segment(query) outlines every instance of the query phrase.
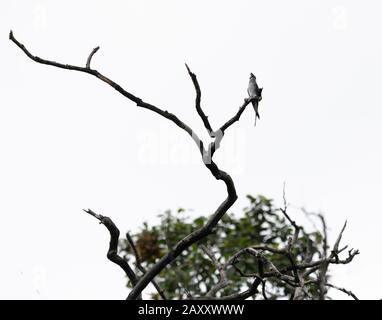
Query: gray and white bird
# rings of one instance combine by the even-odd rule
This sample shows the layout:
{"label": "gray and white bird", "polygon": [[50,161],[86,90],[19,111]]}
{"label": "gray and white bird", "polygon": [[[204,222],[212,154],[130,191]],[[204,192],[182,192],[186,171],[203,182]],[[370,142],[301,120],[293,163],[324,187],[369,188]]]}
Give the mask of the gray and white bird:
{"label": "gray and white bird", "polygon": [[263,88],[259,88],[258,84],[257,83],[255,75],[252,73],[250,73],[250,75],[248,87],[247,91],[249,96],[249,98],[257,97],[257,99],[252,100],[252,104],[256,115],[255,116],[255,124],[254,124],[256,127],[256,122],[257,118],[261,119],[258,111],[258,106],[259,102],[262,98],[261,96]]}

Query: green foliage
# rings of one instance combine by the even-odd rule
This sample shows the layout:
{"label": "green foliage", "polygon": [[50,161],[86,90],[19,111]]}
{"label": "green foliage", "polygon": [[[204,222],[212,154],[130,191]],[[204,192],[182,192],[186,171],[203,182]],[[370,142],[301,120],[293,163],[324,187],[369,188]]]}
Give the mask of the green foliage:
{"label": "green foliage", "polygon": [[[293,236],[294,230],[290,223],[286,220],[279,209],[275,207],[272,201],[262,196],[253,197],[248,195],[249,204],[240,216],[228,213],[224,215],[212,234],[192,246],[187,250],[170,265],[165,268],[155,279],[169,299],[185,299],[188,294],[192,296],[204,296],[212,286],[219,281],[219,274],[216,267],[200,248],[202,244],[212,248],[216,257],[221,264],[241,249],[256,245],[265,245],[278,249],[284,248],[289,238]],[[168,210],[160,216],[160,223],[155,226],[144,225],[141,231],[133,236],[143,266],[147,268],[154,263],[179,241],[193,231],[203,226],[208,218],[200,216],[192,220],[186,216],[184,210],[180,209],[176,214]],[[297,263],[303,261],[309,245],[313,254],[318,255],[323,251],[322,237],[319,231],[308,232],[301,228],[298,240],[292,250]],[[216,295],[225,295],[235,293],[247,288],[253,282],[253,278],[242,277],[235,268],[229,268],[227,275],[231,284]],[[268,298],[273,299],[286,297],[291,294],[291,288],[284,283],[276,279],[268,279],[266,288]],[[258,273],[255,257],[247,256],[239,258],[237,265],[244,274]],[[289,260],[283,255],[264,252],[265,256],[279,269],[292,265]],[[120,247],[126,259],[134,262],[134,255],[127,241],[122,240]],[[313,285],[309,290],[309,295],[317,295],[316,289]],[[159,294],[153,293],[152,298],[157,299]],[[291,271],[289,275],[293,275]]]}

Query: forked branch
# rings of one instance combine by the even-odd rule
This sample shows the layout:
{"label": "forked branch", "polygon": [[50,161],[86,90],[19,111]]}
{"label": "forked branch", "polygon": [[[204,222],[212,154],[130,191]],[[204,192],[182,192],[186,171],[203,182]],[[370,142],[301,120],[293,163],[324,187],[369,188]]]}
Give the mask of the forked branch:
{"label": "forked branch", "polygon": [[173,114],[159,108],[151,104],[145,102],[140,98],[132,94],[124,89],[118,84],[112,80],[102,74],[96,70],[90,68],[90,63],[92,57],[98,49],[94,48],[88,59],[86,67],[75,66],[68,64],[64,64],[49,60],[43,59],[37,56],[32,55],[26,48],[26,47],[15,38],[11,30],[8,38],[17,45],[29,58],[38,63],[52,66],[63,69],[77,71],[89,74],[97,78],[111,86],[121,94],[133,102],[137,104],[137,106],[150,110],[166,118],[188,133],[192,138],[198,147],[198,148],[202,155],[205,152],[202,141],[199,138],[194,131],[176,116]]}
{"label": "forked branch", "polygon": [[[224,182],[227,189],[227,197],[209,218],[204,226],[194,231],[180,241],[165,255],[156,263],[138,280],[128,264],[123,263],[115,256],[112,258],[119,264],[123,266],[134,286],[127,299],[138,299],[145,288],[154,279],[156,275],[181,254],[186,249],[212,232],[214,228],[222,217],[238,198],[232,178],[225,172],[219,169],[217,165],[212,161],[212,156],[219,146],[226,129],[235,122],[239,120],[240,116],[251,99],[246,99],[239,112],[220,129],[220,133],[217,137],[215,142],[209,146],[208,150],[205,150],[203,142],[193,130],[176,116],[169,112],[144,101],[123,88],[118,84],[90,66],[93,55],[98,51],[98,47],[93,49],[89,56],[85,67],[59,63],[54,61],[43,59],[30,53],[23,44],[18,41],[14,36],[11,30],[8,38],[14,43],[32,60],[39,63],[63,69],[77,71],[89,74],[108,84],[128,99],[133,102],[138,106],[152,111],[171,121],[184,131],[186,131],[196,144],[201,155],[204,164],[215,178]],[[188,71],[194,84],[197,93],[196,102],[196,109],[210,135],[214,132],[213,131],[206,116],[200,106],[201,92],[196,77],[187,66]],[[109,218],[98,215],[88,210],[87,212],[97,218],[110,230],[115,230],[116,228]],[[250,290],[243,293],[237,297],[243,297],[253,292]],[[257,287],[257,280],[255,280],[253,287]]]}

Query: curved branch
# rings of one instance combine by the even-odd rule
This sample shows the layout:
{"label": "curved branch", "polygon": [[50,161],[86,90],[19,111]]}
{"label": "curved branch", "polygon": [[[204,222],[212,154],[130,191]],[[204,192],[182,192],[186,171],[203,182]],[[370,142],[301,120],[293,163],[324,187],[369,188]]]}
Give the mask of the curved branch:
{"label": "curved branch", "polygon": [[100,224],[103,224],[109,230],[110,234],[110,240],[109,249],[107,253],[107,258],[111,261],[120,266],[125,272],[127,276],[133,285],[137,285],[138,279],[136,275],[130,266],[127,261],[118,255],[118,243],[119,239],[120,231],[109,217],[103,216],[94,212],[90,209],[84,209],[82,210],[91,215],[100,221]]}
{"label": "curved branch", "polygon": [[206,166],[216,178],[216,179],[221,180],[226,184],[228,196],[217,209],[208,220],[204,226],[194,231],[177,243],[172,250],[171,250],[165,255],[142,276],[135,287],[133,288],[128,297],[129,300],[136,299],[142,291],[156,275],[181,254],[186,249],[206,236],[211,233],[214,228],[222,217],[233,204],[237,200],[237,196],[234,184],[232,178],[226,173],[218,168],[216,164],[212,160],[212,164],[206,164]]}
{"label": "curved branch", "polygon": [[[193,130],[176,116],[173,114],[163,110],[155,106],[145,102],[141,99],[132,94],[124,89],[118,84],[100,73],[96,70],[90,68],[90,63],[89,63],[89,67],[82,67],[66,64],[59,63],[54,61],[43,59],[37,56],[32,55],[26,48],[26,47],[15,38],[11,30],[8,38],[17,45],[29,58],[38,63],[52,66],[63,69],[77,71],[89,74],[94,76],[112,87],[124,96],[135,103],[140,107],[150,110],[166,118],[174,123],[179,127],[187,132],[192,138],[197,145],[202,156],[205,152],[202,142]],[[89,59],[91,60],[91,56],[88,58],[88,62],[90,62]],[[95,53],[93,48],[93,54]]]}
{"label": "curved branch", "polygon": [[88,69],[90,69],[90,64],[92,59],[94,55],[100,48],[99,46],[98,46],[94,48],[90,54],[87,60],[86,67]]}

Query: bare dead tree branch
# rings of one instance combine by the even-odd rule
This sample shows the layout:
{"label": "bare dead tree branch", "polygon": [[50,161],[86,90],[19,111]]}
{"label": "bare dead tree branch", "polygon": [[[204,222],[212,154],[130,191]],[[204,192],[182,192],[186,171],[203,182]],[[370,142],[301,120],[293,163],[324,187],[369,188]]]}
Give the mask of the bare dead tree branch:
{"label": "bare dead tree branch", "polygon": [[[255,245],[241,249],[225,261],[224,265],[218,262],[211,250],[202,249],[210,258],[221,275],[221,270],[227,271],[231,266],[242,277],[260,279],[262,286],[262,294],[264,299],[268,299],[266,292],[265,285],[267,279],[271,279],[275,282],[283,282],[292,289],[290,299],[297,300],[308,298],[313,298],[306,285],[313,284],[319,286],[322,284],[322,280],[327,278],[326,273],[330,264],[349,264],[360,251],[352,249],[348,251],[348,257],[344,259],[339,259],[339,254],[346,250],[347,245],[340,249],[340,242],[347,223],[344,225],[333,246],[331,255],[328,258],[322,251],[319,254],[320,259],[313,260],[314,254],[312,250],[312,241],[308,236],[306,240],[306,252],[301,262],[297,262],[293,248],[295,246],[301,245],[299,242],[299,231],[301,230],[306,235],[302,228],[294,221],[291,218],[287,212],[287,205],[284,184],[283,193],[283,198],[284,206],[280,210],[294,229],[293,239],[289,237],[286,245],[281,247],[281,249],[264,244]],[[246,254],[254,256],[258,264],[258,273],[244,273],[237,265],[239,258]],[[290,261],[290,266],[279,268],[272,263],[263,252],[267,252],[285,257]],[[323,231],[326,238],[326,223],[324,218],[321,214],[320,219],[324,229]],[[222,276],[216,284],[217,289],[223,283],[227,286],[228,282],[222,282]],[[326,252],[327,248],[326,241],[321,250]],[[310,275],[318,271],[317,277],[311,277]],[[291,270],[293,275],[289,275]],[[214,294],[218,291],[213,291]]]}
{"label": "bare dead tree branch", "polygon": [[[91,54],[88,59],[87,67],[82,67],[66,64],[59,63],[54,61],[43,59],[30,53],[23,44],[18,41],[14,36],[11,30],[8,38],[17,45],[29,58],[38,63],[52,66],[63,69],[77,71],[89,74],[108,84],[124,96],[141,107],[152,111],[171,121],[189,134],[196,144],[202,156],[205,165],[217,180],[221,180],[225,183],[228,193],[227,197],[210,217],[204,226],[194,231],[176,244],[173,248],[148,270],[138,281],[134,286],[127,299],[137,299],[146,286],[150,283],[159,272],[175,259],[186,249],[190,246],[211,233],[213,229],[222,217],[237,199],[236,190],[232,178],[225,172],[219,169],[217,165],[211,160],[212,156],[205,151],[203,143],[193,130],[176,116],[153,105],[145,102],[140,98],[125,90],[118,84],[100,73],[96,70],[90,68]],[[225,126],[223,131],[233,123],[239,119],[240,115],[235,117],[235,119]],[[246,101],[244,108],[250,102]],[[92,50],[94,51],[93,56],[96,50]]]}
{"label": "bare dead tree branch", "polygon": [[252,284],[251,287],[244,291],[239,293],[234,294],[221,297],[217,298],[220,300],[244,300],[256,294],[258,287],[262,282],[261,278],[257,277]]}
{"label": "bare dead tree branch", "polygon": [[87,69],[91,69],[90,68],[91,61],[94,55],[100,48],[99,46],[98,46],[94,48],[90,54],[87,60],[86,67]]}
{"label": "bare dead tree branch", "polygon": [[285,193],[285,183],[284,181],[283,190],[283,197],[284,207],[282,208],[280,208],[280,210],[293,227],[295,230],[294,234],[293,239],[290,240],[288,244],[288,251],[290,251],[293,244],[297,241],[300,229],[301,229],[300,226],[297,225],[296,222],[291,219],[287,212],[286,191]]}
{"label": "bare dead tree branch", "polygon": [[355,300],[359,300],[355,294],[348,290],[344,288],[341,288],[329,283],[324,284],[327,286],[343,292],[350,296]]}
{"label": "bare dead tree branch", "polygon": [[[283,282],[292,288],[292,294],[290,298],[295,300],[303,299],[307,297],[311,298],[311,294],[306,286],[309,284],[321,285],[323,271],[326,279],[326,274],[329,264],[345,264],[350,263],[359,252],[358,250],[349,250],[347,259],[339,259],[339,254],[345,250],[347,246],[339,249],[340,241],[345,228],[343,227],[333,247],[331,256],[327,257],[322,254],[320,259],[313,261],[312,243],[307,242],[306,254],[302,262],[296,263],[293,252],[290,245],[291,240],[289,239],[287,245],[281,249],[276,248],[262,244],[241,249],[233,255],[223,264],[219,263],[215,260],[214,264],[219,271],[220,269],[227,270],[232,266],[241,277],[260,279],[262,286],[262,294],[264,299],[268,299],[265,289],[265,280],[270,279]],[[239,258],[245,254],[249,254],[255,257],[258,264],[258,273],[244,273],[237,265]],[[283,255],[290,260],[291,264],[290,266],[279,268],[272,263],[262,252],[267,252],[279,255]],[[309,276],[315,272],[319,272],[316,278]],[[214,258],[210,251],[206,251],[213,261]],[[284,207],[283,211],[286,212],[286,201],[284,201]],[[291,270],[293,273],[293,277],[288,274]],[[298,239],[296,239],[293,244],[297,245]],[[220,285],[222,281],[219,280],[216,286]],[[297,224],[293,221],[297,228],[301,228]],[[292,221],[289,216],[288,221]],[[345,288],[343,292],[348,292]]]}
{"label": "bare dead tree branch", "polygon": [[338,257],[339,251],[339,245],[342,238],[343,233],[346,227],[347,222],[345,221],[344,225],[339,234],[334,245],[330,255],[328,261],[324,263],[321,265],[318,277],[319,291],[319,296],[320,300],[324,300],[327,292],[326,284],[327,282],[327,271],[329,264],[330,259],[335,259],[335,261],[339,261]]}
{"label": "bare dead tree branch", "polygon": [[285,188],[286,184],[284,181],[283,188],[283,199],[284,207],[279,209],[280,210],[295,230],[294,233],[293,238],[289,238],[287,245],[285,249],[285,255],[290,262],[295,279],[295,282],[299,284],[299,286],[295,288],[293,295],[293,299],[299,299],[301,296],[301,292],[305,292],[304,285],[304,281],[303,277],[299,273],[297,267],[296,269],[294,258],[291,251],[293,246],[294,246],[298,239],[299,234],[301,227],[297,225],[295,221],[291,219],[287,212],[287,207],[288,207],[286,199],[286,192]]}
{"label": "bare dead tree branch", "polygon": [[212,249],[202,244],[201,248],[204,252],[210,259],[216,268],[219,272],[220,276],[220,278],[217,284],[216,284],[208,291],[206,296],[210,297],[215,295],[218,291],[224,288],[229,284],[226,272],[226,269],[224,264],[219,263],[214,254],[212,251]]}
{"label": "bare dead tree branch", "polygon": [[[91,215],[100,221],[100,224],[103,224],[109,230],[110,234],[110,240],[109,249],[107,253],[107,258],[111,261],[120,266],[125,272],[127,276],[133,285],[135,285],[138,283],[138,279],[135,273],[126,260],[118,255],[118,243],[119,239],[120,231],[109,217],[103,216],[94,212],[90,209],[84,209],[82,210]],[[138,298],[141,299],[140,295]]]}
{"label": "bare dead tree branch", "polygon": [[254,96],[256,97],[246,98],[245,98],[243,103],[240,107],[236,114],[218,129],[223,133],[224,136],[225,131],[233,124],[239,120],[242,114],[246,108],[248,104],[255,100],[260,101],[261,101],[261,97],[260,97]]}
{"label": "bare dead tree branch", "polygon": [[214,165],[213,169],[218,171],[214,172],[219,180],[223,180],[226,184],[227,188],[228,196],[212,215],[208,220],[204,226],[194,231],[179,242],[151,268],[148,271],[141,279],[142,282],[139,282],[130,293],[129,298],[136,299],[138,293],[140,293],[151,279],[157,275],[161,270],[178,256],[182,251],[211,233],[213,229],[222,217],[237,199],[236,191],[232,180],[230,176],[224,172],[218,169],[216,165]]}
{"label": "bare dead tree branch", "polygon": [[[202,142],[193,130],[173,114],[163,110],[155,106],[145,102],[141,99],[132,94],[121,87],[120,85],[103,75],[95,69],[91,69],[89,63],[89,68],[59,63],[54,61],[43,59],[37,56],[32,55],[26,48],[26,47],[17,40],[14,36],[11,30],[8,38],[17,45],[29,58],[38,63],[52,66],[63,69],[77,71],[89,74],[94,76],[112,87],[124,96],[133,102],[137,104],[137,106],[150,110],[166,118],[174,123],[179,127],[187,132],[192,138],[195,142],[202,156],[205,152]],[[88,63],[91,58],[92,54],[88,59]]]}
{"label": "bare dead tree branch", "polygon": [[262,282],[261,278],[257,277],[252,284],[247,290],[229,295],[220,297],[207,296],[199,297],[195,297],[192,299],[197,300],[244,300],[252,296],[257,293],[258,289],[258,287]]}
{"label": "bare dead tree branch", "polygon": [[324,257],[327,257],[328,239],[327,234],[327,227],[325,219],[323,215],[322,214],[318,214],[318,216],[321,222],[322,227],[323,241],[323,249]]}
{"label": "bare dead tree branch", "polygon": [[210,137],[214,137],[214,133],[212,128],[209,122],[208,118],[203,111],[201,107],[201,91],[196,75],[192,72],[187,64],[185,64],[185,65],[193,83],[195,88],[196,94],[196,98],[195,103],[196,109],[199,115],[202,120],[205,127]]}
{"label": "bare dead tree branch", "polygon": [[338,254],[339,250],[339,245],[343,235],[343,233],[346,227],[347,223],[347,221],[346,220],[339,234],[333,247],[332,252],[333,256],[336,256]]}

